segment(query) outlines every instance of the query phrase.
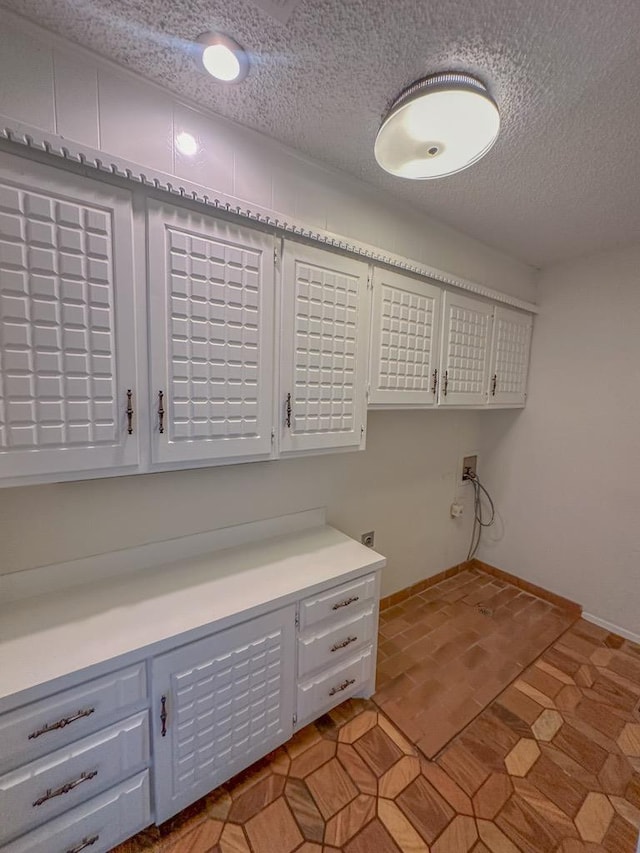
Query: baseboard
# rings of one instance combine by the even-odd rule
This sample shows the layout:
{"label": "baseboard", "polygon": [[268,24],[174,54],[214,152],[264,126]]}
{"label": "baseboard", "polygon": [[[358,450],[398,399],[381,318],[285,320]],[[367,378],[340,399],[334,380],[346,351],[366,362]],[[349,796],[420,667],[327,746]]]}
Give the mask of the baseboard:
{"label": "baseboard", "polygon": [[[470,568],[476,569],[513,585],[541,599],[549,602],[574,615],[577,620],[582,614],[582,606],[570,600],[484,562],[477,559],[473,559],[456,565],[381,599],[380,604],[380,610],[392,607],[442,581],[452,577]],[[610,626],[613,633],[619,632],[615,626]],[[628,633],[621,635],[634,640],[633,634],[629,638]],[[604,626],[609,623],[596,623]]]}
{"label": "baseboard", "polygon": [[610,632],[640,645],[640,634],[635,633],[594,615],[592,614],[583,612],[582,616],[585,620],[598,626]]}
{"label": "baseboard", "polygon": [[524,579],[477,559],[470,560],[470,565],[501,580],[505,581],[537,597],[547,601],[573,614],[578,618],[582,615],[582,606],[575,602],[543,588],[531,583]]}

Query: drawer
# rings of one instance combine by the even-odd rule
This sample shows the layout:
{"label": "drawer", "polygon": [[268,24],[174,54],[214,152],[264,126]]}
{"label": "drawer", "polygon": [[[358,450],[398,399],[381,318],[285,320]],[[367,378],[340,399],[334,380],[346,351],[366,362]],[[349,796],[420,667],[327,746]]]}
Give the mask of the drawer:
{"label": "drawer", "polygon": [[303,600],[300,605],[300,628],[303,630],[327,618],[341,618],[370,600],[376,599],[376,574],[371,574],[364,577],[342,585]]}
{"label": "drawer", "polygon": [[151,823],[149,783],[149,773],[146,771],[81,805],[1,848],[2,853],[79,853],[84,850],[94,853],[106,853],[122,841],[130,837]]}
{"label": "drawer", "polygon": [[148,762],[149,750],[148,713],[144,711],[133,716],[0,777],[0,799],[2,803],[3,819],[0,826],[0,842],[20,834],[55,817],[139,770]]}
{"label": "drawer", "polygon": [[16,709],[0,716],[0,772],[19,766],[69,743],[105,725],[126,715],[129,710],[145,701],[147,693],[146,686],[146,668],[144,663],[139,663]]}
{"label": "drawer", "polygon": [[356,651],[361,647],[373,641],[377,625],[377,611],[374,602],[369,602],[367,609],[356,613],[348,620],[342,620],[338,625],[331,622],[316,630],[307,632],[298,638],[298,676],[302,678],[318,668],[333,666]]}
{"label": "drawer", "polygon": [[359,655],[343,661],[340,666],[322,672],[298,685],[297,694],[297,709],[298,725],[305,723],[309,720],[315,718],[359,691],[373,675],[375,663],[372,644],[361,651]]}

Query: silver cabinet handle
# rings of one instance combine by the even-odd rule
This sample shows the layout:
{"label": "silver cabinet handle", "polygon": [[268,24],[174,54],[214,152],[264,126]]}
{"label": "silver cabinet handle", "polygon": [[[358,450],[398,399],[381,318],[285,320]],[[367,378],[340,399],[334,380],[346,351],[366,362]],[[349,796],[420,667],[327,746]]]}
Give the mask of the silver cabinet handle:
{"label": "silver cabinet handle", "polygon": [[355,683],[355,679],[347,679],[337,687],[333,687],[329,692],[329,696],[332,696],[346,689],[351,685]]}
{"label": "silver cabinet handle", "polygon": [[127,431],[130,436],[133,432],[133,422],[134,410],[132,404],[132,391],[130,388],[127,392],[127,407],[126,411],[127,419],[127,425],[128,423]]}
{"label": "silver cabinet handle", "polygon": [[90,707],[90,708],[79,710],[73,715],[62,719],[52,724],[47,724],[40,729],[28,735],[28,739],[34,739],[49,732],[62,728],[79,719],[89,716],[95,712],[95,707]]}
{"label": "silver cabinet handle", "polygon": [[163,404],[164,393],[160,390],[158,393],[158,415],[159,433],[164,433],[164,420],[165,410]]}
{"label": "silver cabinet handle", "polygon": [[333,605],[332,608],[333,610],[337,610],[343,607],[349,606],[351,604],[359,600],[359,596],[353,596],[344,600]]}
{"label": "silver cabinet handle", "polygon": [[65,784],[54,790],[48,788],[44,795],[32,803],[32,807],[37,807],[54,798],[70,792],[81,784],[92,779],[97,775],[98,771],[95,770],[87,773],[83,772],[78,778],[71,782]]}
{"label": "silver cabinet handle", "polygon": [[99,839],[99,834],[92,836],[83,838],[82,842],[76,846],[67,850],[66,853],[79,853],[83,850],[92,845]]}
{"label": "silver cabinet handle", "polygon": [[357,636],[351,636],[346,639],[340,642],[335,643],[331,648],[329,652],[334,652],[338,650],[346,647],[352,643],[357,641]]}

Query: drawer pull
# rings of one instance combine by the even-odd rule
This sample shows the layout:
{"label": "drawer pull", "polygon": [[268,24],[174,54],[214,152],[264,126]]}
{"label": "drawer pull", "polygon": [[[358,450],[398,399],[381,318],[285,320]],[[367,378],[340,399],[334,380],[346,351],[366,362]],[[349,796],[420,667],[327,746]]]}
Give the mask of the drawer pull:
{"label": "drawer pull", "polygon": [[329,652],[334,652],[338,650],[346,647],[352,643],[357,641],[357,636],[351,636],[346,639],[340,642],[335,643],[331,648]]}
{"label": "drawer pull", "polygon": [[99,834],[89,837],[83,838],[82,842],[76,846],[67,850],[66,853],[78,853],[88,847],[93,845],[99,838]]}
{"label": "drawer pull", "polygon": [[60,720],[53,724],[48,724],[28,736],[28,739],[34,739],[49,732],[62,728],[79,719],[89,716],[95,712],[95,707],[80,710],[75,714],[71,716]]}
{"label": "drawer pull", "polygon": [[332,609],[337,610],[343,607],[349,606],[351,604],[359,600],[359,596],[353,596],[344,600],[333,605]]}
{"label": "drawer pull", "polygon": [[332,696],[346,689],[355,683],[355,679],[347,679],[338,686],[332,688],[329,692],[329,696]]}
{"label": "drawer pull", "polygon": [[56,790],[47,789],[46,794],[32,803],[33,807],[37,807],[54,798],[70,792],[84,782],[91,780],[97,775],[98,771],[95,770],[87,773],[83,772],[78,778],[71,782],[65,784]]}

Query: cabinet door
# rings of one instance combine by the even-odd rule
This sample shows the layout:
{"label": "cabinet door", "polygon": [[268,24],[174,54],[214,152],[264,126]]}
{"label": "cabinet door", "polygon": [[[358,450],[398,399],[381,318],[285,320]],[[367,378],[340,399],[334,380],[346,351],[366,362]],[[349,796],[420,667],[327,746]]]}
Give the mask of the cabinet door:
{"label": "cabinet door", "polygon": [[[238,772],[289,738],[293,730],[295,662],[295,605],[285,608],[223,631],[160,656],[153,661],[152,679],[155,758],[156,821],[160,823]],[[163,725],[160,716],[163,709],[167,716]]]}
{"label": "cabinet door", "polygon": [[369,404],[397,405],[400,407],[434,405],[437,380],[438,337],[441,290],[434,286],[383,269],[375,269],[373,280],[373,298]]}
{"label": "cabinet door", "polygon": [[494,317],[489,404],[493,406],[524,406],[525,402],[532,324],[532,316],[527,314],[497,306]]}
{"label": "cabinet door", "polygon": [[285,241],[282,271],[282,323],[281,378],[282,418],[281,449],[283,453],[347,447],[356,448],[363,446],[366,414],[366,388],[369,315],[368,267],[364,263],[319,249]]}
{"label": "cabinet door", "polygon": [[441,380],[439,384],[439,405],[475,406],[486,404],[487,400],[493,306],[480,300],[462,296],[455,293],[447,292],[444,299],[441,371]]}
{"label": "cabinet door", "polygon": [[273,351],[274,243],[271,235],[156,201],[148,201],[149,244],[149,282],[152,428],[152,456],[154,462],[213,462],[242,457],[267,457],[271,454]]}
{"label": "cabinet door", "polygon": [[[135,320],[131,200],[129,192],[14,156],[0,153],[0,477],[34,476],[131,466],[138,463],[137,409],[140,403],[136,379]],[[127,415],[129,389],[133,412],[130,433]]]}

